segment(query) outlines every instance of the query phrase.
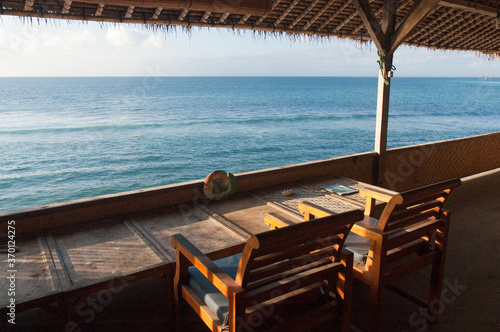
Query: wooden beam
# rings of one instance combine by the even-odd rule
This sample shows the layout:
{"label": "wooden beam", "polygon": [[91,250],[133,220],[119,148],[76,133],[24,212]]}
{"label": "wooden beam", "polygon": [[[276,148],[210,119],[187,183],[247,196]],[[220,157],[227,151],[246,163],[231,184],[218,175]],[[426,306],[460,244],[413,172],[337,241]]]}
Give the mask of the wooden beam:
{"label": "wooden beam", "polygon": [[[393,35],[395,30],[396,18],[397,4],[397,0],[384,0],[381,23],[381,27],[382,31],[386,36],[386,42],[389,41],[389,36]],[[386,45],[387,48],[390,45]]]}
{"label": "wooden beam", "polygon": [[25,2],[24,11],[31,11],[33,10],[34,0],[26,0]]}
{"label": "wooden beam", "polygon": [[127,7],[131,5],[134,5],[141,8],[148,8],[153,9],[158,7],[167,8],[174,10],[178,10],[187,9],[193,11],[198,11],[203,12],[208,11],[220,13],[229,12],[233,14],[245,14],[259,16],[269,13],[271,10],[272,0],[246,0],[242,1],[210,0],[143,0],[139,1],[131,0],[85,0],[81,2],[92,4],[106,3],[104,5],[122,6]]}
{"label": "wooden beam", "polygon": [[412,34],[407,37],[407,41],[411,40],[419,35],[419,39],[425,38],[434,32],[438,31],[441,27],[446,25],[450,22],[458,17],[462,13],[453,13],[453,9],[450,9],[444,13],[433,22],[432,25],[424,27],[419,30],[414,30]]}
{"label": "wooden beam", "polygon": [[102,13],[105,5],[101,3],[102,4],[98,4],[98,6],[94,15],[95,17],[99,17],[102,16]]}
{"label": "wooden beam", "polygon": [[157,20],[163,9],[162,7],[157,7],[155,10],[155,11],[151,18],[153,20]]}
{"label": "wooden beam", "polygon": [[351,21],[354,17],[358,15],[358,13],[355,9],[350,15],[343,20],[340,24],[336,26],[334,30],[336,31],[340,31],[343,27]]}
{"label": "wooden beam", "polygon": [[374,179],[376,184],[382,185],[385,178],[387,147],[388,126],[390,91],[390,87],[392,72],[393,54],[388,52],[390,39],[395,30],[397,7],[397,0],[384,0],[380,30],[384,37],[382,45],[382,49],[379,49],[380,57],[380,67],[378,79],[377,107],[376,120],[375,151],[377,154],[377,163],[375,166]]}
{"label": "wooden beam", "polygon": [[310,26],[316,22],[319,17],[323,15],[323,14],[328,8],[332,6],[335,1],[336,0],[329,0],[329,2],[324,5],[306,24],[303,28],[303,30],[307,30]]}
{"label": "wooden beam", "polygon": [[301,19],[306,15],[316,6],[319,1],[320,0],[314,0],[301,14],[297,16],[295,20],[288,26],[288,29],[292,29]]}
{"label": "wooden beam", "polygon": [[218,23],[222,23],[220,24],[224,23],[224,22],[230,14],[231,13],[226,12],[228,13],[224,13],[220,18],[218,22]]}
{"label": "wooden beam", "polygon": [[265,18],[267,18],[268,14],[277,6],[281,3],[281,0],[275,0],[272,4],[271,9],[272,10],[262,15],[261,16],[256,22],[255,24],[256,26],[260,25]]}
{"label": "wooden beam", "polygon": [[386,38],[372,9],[370,5],[367,0],[352,0],[358,11],[358,13],[362,20],[371,38],[375,44],[377,48],[380,53],[384,53],[386,41]]}
{"label": "wooden beam", "polygon": [[497,8],[476,3],[470,1],[458,0],[442,0],[438,2],[440,6],[459,9],[470,12],[488,16],[493,17],[497,17],[499,12],[500,8]]}
{"label": "wooden beam", "polygon": [[72,1],[73,0],[64,0],[63,8],[62,9],[61,14],[68,14],[71,7]]}
{"label": "wooden beam", "polygon": [[[360,23],[355,29],[353,29],[352,33],[354,34],[358,32],[360,30],[365,27],[364,23]],[[382,7],[381,7],[374,12],[375,17],[379,17],[383,10],[383,4]]]}
{"label": "wooden beam", "polygon": [[479,27],[480,35],[476,38],[472,39],[460,46],[466,49],[472,49],[485,48],[481,46],[486,42],[488,42],[492,37],[496,37],[494,39],[498,40],[497,35],[498,37],[498,31],[489,21],[485,20],[476,25]]}
{"label": "wooden beam", "polygon": [[201,23],[207,22],[206,21],[211,14],[211,12],[210,11],[206,11],[200,20]]}
{"label": "wooden beam", "polygon": [[318,32],[322,30],[336,17],[346,8],[351,4],[351,0],[347,0],[344,4],[335,11],[320,25],[316,31],[318,31]]}
{"label": "wooden beam", "polygon": [[243,24],[247,21],[250,16],[248,15],[243,15],[239,21],[238,20],[237,24]]}
{"label": "wooden beam", "polygon": [[[398,8],[396,9],[400,10],[404,9],[407,5],[408,6],[411,0],[405,0],[400,3],[398,1]],[[355,34],[360,30],[365,27],[363,23],[359,25],[354,29],[352,30],[352,34]],[[374,13],[376,17],[379,17],[383,11],[383,5],[378,9]]]}
{"label": "wooden beam", "polygon": [[129,6],[127,9],[127,11],[124,17],[124,18],[128,19],[132,17],[135,7],[136,6]]}
{"label": "wooden beam", "polygon": [[299,2],[299,0],[293,0],[292,4],[291,2],[290,4],[286,10],[282,12],[282,13],[274,23],[273,25],[276,27],[280,24],[282,20],[286,18],[286,17],[290,12]]}
{"label": "wooden beam", "polygon": [[188,9],[183,9],[179,15],[178,18],[179,21],[183,21],[183,20],[187,14],[188,13]]}
{"label": "wooden beam", "polygon": [[[470,26],[469,22],[474,21],[471,17],[475,14],[471,13],[467,13],[463,17],[461,12],[457,17],[455,17],[450,21],[449,21],[447,25],[452,27],[447,30],[445,35],[441,36],[437,39],[433,36],[429,34],[429,37],[423,41],[425,44],[429,44],[432,40],[432,45],[448,44],[451,48],[455,44],[452,40],[460,40],[464,37],[461,33],[470,31]],[[465,29],[461,28],[461,27],[464,22],[465,23],[463,26],[469,27]]]}
{"label": "wooden beam", "polygon": [[[376,123],[375,144],[375,151],[377,154],[377,159],[374,172],[374,184],[380,185],[384,185],[385,172],[386,168],[387,143],[388,129],[389,105],[391,77],[385,77],[384,70],[388,70],[385,67],[383,70],[379,70],[378,82],[377,103]],[[385,57],[385,61],[387,62],[387,66],[392,67],[393,55],[391,54]]]}
{"label": "wooden beam", "polygon": [[405,39],[420,22],[433,10],[440,0],[416,0],[414,7],[410,11],[406,18],[399,26],[395,34],[391,39],[391,46],[389,51],[392,55]]}

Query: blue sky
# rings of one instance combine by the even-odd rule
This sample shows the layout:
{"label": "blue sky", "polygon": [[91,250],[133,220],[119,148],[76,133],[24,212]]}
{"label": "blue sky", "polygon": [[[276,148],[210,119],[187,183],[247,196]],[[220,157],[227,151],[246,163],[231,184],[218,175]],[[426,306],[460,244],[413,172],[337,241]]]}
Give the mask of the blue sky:
{"label": "blue sky", "polygon": [[[105,24],[61,21],[55,20],[39,23],[33,18],[33,24],[23,23],[18,17],[0,16],[0,77],[19,76],[232,76],[377,76],[377,55],[374,45],[360,45],[351,41],[330,40],[312,41],[306,38],[293,41],[286,37],[259,36],[247,31],[235,32],[224,29],[205,29],[193,28],[189,34],[179,29],[165,33],[145,31],[141,26]],[[434,51],[403,46],[395,54],[395,76],[455,77],[500,76],[500,60],[488,61],[471,53]]]}

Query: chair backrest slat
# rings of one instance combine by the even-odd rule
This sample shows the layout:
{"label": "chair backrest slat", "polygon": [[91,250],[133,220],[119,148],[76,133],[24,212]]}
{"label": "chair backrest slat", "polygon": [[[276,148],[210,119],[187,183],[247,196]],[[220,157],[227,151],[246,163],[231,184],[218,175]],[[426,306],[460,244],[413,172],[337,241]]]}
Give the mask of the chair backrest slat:
{"label": "chair backrest slat", "polygon": [[[346,231],[347,224],[343,223],[329,223],[331,228],[329,229],[324,227],[327,223],[322,223],[321,227],[315,227],[318,229],[304,229],[302,233],[294,232],[289,232],[277,235],[271,239],[259,238],[260,247],[258,251],[258,257],[283,251],[310,243],[319,247],[325,246],[321,242],[340,234],[344,234]],[[289,227],[278,229],[281,230],[288,230],[291,228]],[[300,226],[303,224],[292,225],[295,226]],[[258,234],[263,235],[268,232]]]}
{"label": "chair backrest slat", "polygon": [[252,262],[251,269],[256,269],[276,263],[285,260],[289,260],[295,257],[299,257],[307,254],[313,251],[320,250],[325,248],[325,244],[329,244],[329,246],[337,246],[342,243],[343,239],[336,234],[335,236],[322,238],[316,241],[312,241],[299,246],[289,247],[282,250],[278,250],[274,252],[268,253],[263,253],[264,255],[255,256]]}
{"label": "chair backrest slat", "polygon": [[397,247],[387,252],[387,263],[397,260],[414,253],[426,248],[429,240],[424,237]]}
{"label": "chair backrest slat", "polygon": [[443,220],[426,220],[428,221],[421,222],[415,225],[398,230],[395,230],[394,233],[389,235],[387,243],[387,250],[390,250],[411,242],[423,237],[429,234],[444,224]]}
{"label": "chair backrest slat", "polygon": [[277,292],[282,293],[294,291],[298,286],[302,287],[322,281],[324,277],[330,269],[337,266],[340,259],[338,252],[342,247],[346,237],[354,223],[363,219],[364,215],[361,210],[356,210],[286,227],[254,235],[249,239],[244,249],[237,276],[235,280],[248,290],[247,297],[253,301],[259,301]]}
{"label": "chair backrest slat", "polygon": [[292,271],[288,274],[284,275],[283,278],[273,282],[264,284],[260,287],[252,289],[246,293],[246,299],[247,303],[260,303],[276,297],[277,294],[281,295],[295,291],[299,289],[307,287],[311,285],[320,283],[326,280],[330,280],[333,276],[331,271],[339,267],[342,264],[338,262],[330,262],[329,264],[313,267],[306,270],[295,273]]}
{"label": "chair backrest slat", "polygon": [[439,213],[436,209],[432,209],[421,213],[415,214],[409,217],[388,223],[386,227],[386,231],[389,232],[397,229],[402,228],[416,224],[431,219],[436,219],[439,217]]}
{"label": "chair backrest slat", "polygon": [[379,221],[378,228],[387,232],[431,219],[438,218],[444,203],[446,199],[449,195],[452,189],[460,185],[461,179],[453,179],[406,191],[401,193],[397,204],[393,205],[388,204]]}
{"label": "chair backrest slat", "polygon": [[319,259],[313,263],[309,263],[304,265],[303,262],[297,260],[296,263],[290,262],[292,264],[283,264],[264,271],[256,271],[254,274],[252,270],[248,279],[247,280],[247,290],[251,290],[253,289],[262,287],[264,285],[283,279],[288,276],[308,270],[308,269],[331,263],[332,261],[328,256],[327,258]]}
{"label": "chair backrest slat", "polygon": [[408,207],[395,210],[392,215],[389,219],[389,222],[397,222],[398,220],[402,220],[432,209],[436,210],[438,213],[442,206],[444,201],[438,200],[430,200],[417,205],[408,206]]}

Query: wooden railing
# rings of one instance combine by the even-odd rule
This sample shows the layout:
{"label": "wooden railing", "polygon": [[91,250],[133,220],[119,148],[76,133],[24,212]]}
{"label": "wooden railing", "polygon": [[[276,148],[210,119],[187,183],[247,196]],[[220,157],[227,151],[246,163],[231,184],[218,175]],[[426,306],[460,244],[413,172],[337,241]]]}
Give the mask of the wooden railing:
{"label": "wooden railing", "polygon": [[[93,221],[102,221],[141,212],[159,209],[183,203],[196,202],[204,199],[200,191],[203,180],[175,184],[77,200],[11,211],[0,212],[0,234],[5,232],[8,220],[16,220],[16,234],[36,232]],[[390,149],[387,155],[387,167],[382,185],[397,192],[456,177],[463,177],[500,167],[500,132],[414,146]],[[238,182],[236,192],[247,192],[274,186],[328,176],[344,176],[368,183],[372,182],[376,152],[357,154],[236,174]]]}

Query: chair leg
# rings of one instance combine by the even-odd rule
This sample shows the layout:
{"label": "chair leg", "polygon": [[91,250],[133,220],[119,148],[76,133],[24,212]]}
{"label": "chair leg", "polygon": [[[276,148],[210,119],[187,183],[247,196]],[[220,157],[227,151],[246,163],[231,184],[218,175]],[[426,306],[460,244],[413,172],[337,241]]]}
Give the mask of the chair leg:
{"label": "chair leg", "polygon": [[369,314],[368,331],[380,331],[380,322],[382,310],[383,300],[383,296],[384,286],[379,284],[375,284],[370,286],[370,295],[369,310]]}
{"label": "chair leg", "polygon": [[61,297],[57,304],[58,308],[58,312],[60,323],[60,327],[61,331],[67,331],[66,326],[68,322],[67,317],[68,317],[67,314],[66,310],[67,310],[65,305],[64,298]]}
{"label": "chair leg", "polygon": [[174,285],[174,294],[175,292],[174,299],[174,307],[175,323],[174,321],[175,327],[175,331],[179,332],[183,330],[182,326],[182,322],[183,310],[184,309],[182,303],[183,303],[183,299],[181,297],[181,290],[176,286],[178,285]]}
{"label": "chair leg", "polygon": [[436,322],[438,317],[437,317],[441,309],[441,299],[442,287],[444,272],[444,262],[441,254],[435,261],[432,266],[431,279],[430,284],[428,301],[427,305],[428,317],[433,317],[434,319],[430,322]]}
{"label": "chair leg", "polygon": [[[436,233],[435,246],[436,256],[432,266],[431,278],[427,308],[429,316],[434,318],[433,322],[437,321],[437,317],[441,310],[442,302],[441,303],[442,286],[444,275],[445,262],[450,220],[450,212],[443,212],[443,220],[449,225],[443,229],[438,229]],[[436,312],[435,306],[438,306]]]}

